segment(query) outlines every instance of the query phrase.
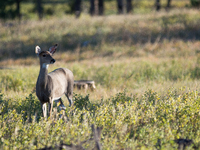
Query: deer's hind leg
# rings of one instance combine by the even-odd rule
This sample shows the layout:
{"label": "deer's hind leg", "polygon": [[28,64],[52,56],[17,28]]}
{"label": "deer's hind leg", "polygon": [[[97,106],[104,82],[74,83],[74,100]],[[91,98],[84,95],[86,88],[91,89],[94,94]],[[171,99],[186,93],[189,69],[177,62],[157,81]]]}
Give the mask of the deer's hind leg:
{"label": "deer's hind leg", "polygon": [[72,99],[73,95],[68,93],[65,94],[69,102],[69,106],[71,106],[73,103]]}
{"label": "deer's hind leg", "polygon": [[72,101],[73,95],[73,89],[74,81],[70,81],[72,82],[69,82],[69,84],[67,88],[67,92],[65,94],[69,102],[69,106],[71,106],[73,103],[73,99]]}

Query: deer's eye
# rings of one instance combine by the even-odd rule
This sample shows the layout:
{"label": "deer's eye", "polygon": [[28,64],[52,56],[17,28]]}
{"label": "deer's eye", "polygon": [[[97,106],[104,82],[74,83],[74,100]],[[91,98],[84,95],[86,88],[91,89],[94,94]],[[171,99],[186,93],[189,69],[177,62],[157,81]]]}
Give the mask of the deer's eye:
{"label": "deer's eye", "polygon": [[43,55],[43,57],[46,57],[46,55]]}

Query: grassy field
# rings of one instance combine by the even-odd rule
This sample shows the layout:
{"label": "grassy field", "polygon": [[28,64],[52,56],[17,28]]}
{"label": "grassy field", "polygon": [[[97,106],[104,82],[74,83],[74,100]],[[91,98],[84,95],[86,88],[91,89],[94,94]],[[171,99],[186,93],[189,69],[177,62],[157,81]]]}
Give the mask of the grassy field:
{"label": "grassy field", "polygon": [[[28,20],[22,20],[20,24],[14,21],[8,21],[0,24],[0,99],[0,149],[37,149],[57,145],[62,143],[78,145],[83,141],[91,138],[91,125],[103,127],[100,143],[103,149],[177,149],[178,145],[173,141],[181,138],[194,140],[188,149],[198,149],[200,144],[200,112],[200,96],[199,91],[200,79],[200,11],[196,9],[174,9],[168,12],[163,9],[159,12],[139,13],[127,15],[108,15],[100,17],[92,17],[83,13],[80,19],[76,19],[72,16],[48,17],[40,21],[34,19]],[[39,101],[35,94],[35,86],[39,70],[39,61],[34,51],[36,44],[45,50],[56,43],[60,44],[58,50],[54,55],[56,63],[49,66],[49,72],[59,67],[69,68],[74,74],[75,80],[83,79],[94,80],[96,84],[96,90],[93,92],[89,90],[87,92],[74,89],[74,107],[68,107],[62,119],[55,113],[53,117],[47,120],[43,119]],[[82,146],[87,149],[92,149],[95,142],[86,142]],[[63,98],[65,105],[68,106],[67,98]]]}

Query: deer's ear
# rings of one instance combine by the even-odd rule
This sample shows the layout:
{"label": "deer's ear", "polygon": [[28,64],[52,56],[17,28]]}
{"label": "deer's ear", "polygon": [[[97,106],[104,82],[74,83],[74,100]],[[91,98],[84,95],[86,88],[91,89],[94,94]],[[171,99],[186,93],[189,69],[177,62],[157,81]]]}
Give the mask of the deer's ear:
{"label": "deer's ear", "polygon": [[42,49],[38,46],[36,46],[35,48],[35,52],[38,56],[40,54],[41,50]]}
{"label": "deer's ear", "polygon": [[55,45],[49,48],[49,52],[52,54],[54,54],[55,53],[58,46],[56,43]]}

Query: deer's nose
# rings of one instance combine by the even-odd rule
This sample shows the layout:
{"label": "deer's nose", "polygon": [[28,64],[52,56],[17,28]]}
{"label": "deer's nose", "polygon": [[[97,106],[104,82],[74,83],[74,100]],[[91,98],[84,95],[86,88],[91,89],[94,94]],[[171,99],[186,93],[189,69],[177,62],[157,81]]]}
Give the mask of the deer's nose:
{"label": "deer's nose", "polygon": [[55,63],[55,59],[53,59],[49,62],[52,64]]}

